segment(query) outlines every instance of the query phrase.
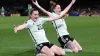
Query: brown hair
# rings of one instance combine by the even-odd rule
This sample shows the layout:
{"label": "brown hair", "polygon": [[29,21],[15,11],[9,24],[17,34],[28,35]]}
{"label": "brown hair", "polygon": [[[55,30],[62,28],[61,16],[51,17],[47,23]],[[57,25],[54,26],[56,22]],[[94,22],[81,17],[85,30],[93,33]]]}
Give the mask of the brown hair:
{"label": "brown hair", "polygon": [[32,15],[33,11],[39,11],[36,9],[32,8],[29,13],[29,18],[31,18],[30,15]]}
{"label": "brown hair", "polygon": [[36,9],[32,8],[29,13],[31,16],[33,12],[34,11],[39,11]]}
{"label": "brown hair", "polygon": [[51,8],[52,12],[54,8],[58,5],[60,4],[53,4]]}

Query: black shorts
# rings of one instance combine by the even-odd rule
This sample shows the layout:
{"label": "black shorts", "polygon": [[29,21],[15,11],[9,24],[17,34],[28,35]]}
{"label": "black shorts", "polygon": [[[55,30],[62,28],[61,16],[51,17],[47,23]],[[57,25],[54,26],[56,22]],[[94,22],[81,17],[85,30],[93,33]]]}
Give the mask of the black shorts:
{"label": "black shorts", "polygon": [[43,47],[46,46],[49,48],[51,48],[54,44],[47,42],[43,43],[42,43],[38,45],[37,46],[36,48],[39,53]]}
{"label": "black shorts", "polygon": [[69,41],[73,41],[74,39],[68,35],[64,35],[64,36],[58,38],[59,43],[60,43],[62,48],[64,48],[65,44]]}

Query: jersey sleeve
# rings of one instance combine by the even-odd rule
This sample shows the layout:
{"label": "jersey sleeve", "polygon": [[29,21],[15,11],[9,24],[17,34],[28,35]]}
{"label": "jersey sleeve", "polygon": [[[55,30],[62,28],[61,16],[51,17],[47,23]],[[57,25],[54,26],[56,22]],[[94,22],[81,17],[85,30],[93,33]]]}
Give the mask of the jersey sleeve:
{"label": "jersey sleeve", "polygon": [[52,16],[52,13],[50,13],[50,16]]}
{"label": "jersey sleeve", "polygon": [[62,10],[61,15],[65,13],[65,11],[63,11]]}
{"label": "jersey sleeve", "polygon": [[26,29],[27,28],[31,27],[32,24],[30,22],[26,21],[23,23],[26,25]]}
{"label": "jersey sleeve", "polygon": [[41,19],[43,24],[45,22],[48,21],[50,20],[48,18],[41,18],[40,21]]}

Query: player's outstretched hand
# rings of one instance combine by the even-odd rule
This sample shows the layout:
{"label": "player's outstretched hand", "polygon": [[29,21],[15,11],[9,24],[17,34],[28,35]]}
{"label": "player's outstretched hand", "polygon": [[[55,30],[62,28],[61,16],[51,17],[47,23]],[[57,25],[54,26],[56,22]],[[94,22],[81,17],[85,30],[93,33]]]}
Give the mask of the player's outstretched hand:
{"label": "player's outstretched hand", "polygon": [[17,28],[18,27],[14,26],[14,32],[17,33]]}
{"label": "player's outstretched hand", "polygon": [[37,6],[38,4],[37,0],[32,0],[32,3]]}
{"label": "player's outstretched hand", "polygon": [[74,4],[76,1],[77,0],[74,0],[70,1]]}

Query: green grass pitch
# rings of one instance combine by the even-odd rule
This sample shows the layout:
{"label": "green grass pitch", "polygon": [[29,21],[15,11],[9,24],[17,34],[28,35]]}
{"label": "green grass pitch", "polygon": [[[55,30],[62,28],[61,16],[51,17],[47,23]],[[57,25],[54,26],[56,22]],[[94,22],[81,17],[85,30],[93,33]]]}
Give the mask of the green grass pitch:
{"label": "green grass pitch", "polygon": [[[34,44],[31,38],[28,33],[27,29],[17,32],[19,33],[14,33],[13,29],[14,25],[24,24],[22,23],[29,17],[0,17],[0,56],[34,56],[35,48],[34,49]],[[68,30],[71,36],[77,40],[81,45],[83,47],[83,51],[76,54],[74,53],[66,53],[66,56],[100,56],[100,17],[94,17],[96,16],[90,17],[86,16],[82,16],[80,17],[70,17],[66,18],[66,23],[68,27]],[[47,37],[49,40],[51,42],[57,45],[59,45],[59,44],[56,37],[57,37],[56,34],[55,30],[50,22],[48,22],[43,25],[46,32]]]}

